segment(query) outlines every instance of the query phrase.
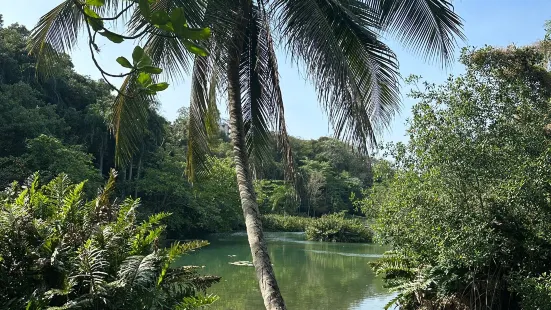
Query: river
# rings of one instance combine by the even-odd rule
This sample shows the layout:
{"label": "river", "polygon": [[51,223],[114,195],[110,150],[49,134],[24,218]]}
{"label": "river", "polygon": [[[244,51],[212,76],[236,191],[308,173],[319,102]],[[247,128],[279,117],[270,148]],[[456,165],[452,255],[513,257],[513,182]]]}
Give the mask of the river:
{"label": "river", "polygon": [[[381,256],[385,249],[381,246],[368,244],[328,243],[306,241],[303,233],[266,233],[270,254],[280,288],[289,309],[314,310],[352,310],[382,309],[392,296],[382,285],[382,280],[373,273],[367,263]],[[209,293],[217,294],[220,298],[211,309],[237,310],[251,310],[264,309],[253,267],[232,265],[231,262],[242,261],[250,261],[251,257],[245,233],[222,234],[207,236],[210,245],[193,253],[185,255],[178,261],[176,265],[194,265],[205,266],[203,273],[222,276],[222,281],[210,288]]]}

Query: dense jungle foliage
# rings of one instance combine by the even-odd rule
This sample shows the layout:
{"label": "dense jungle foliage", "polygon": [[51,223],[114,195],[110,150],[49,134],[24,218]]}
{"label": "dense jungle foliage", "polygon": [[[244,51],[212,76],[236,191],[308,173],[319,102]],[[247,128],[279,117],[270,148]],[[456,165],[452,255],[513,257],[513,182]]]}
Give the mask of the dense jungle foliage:
{"label": "dense jungle foliage", "polygon": [[[56,64],[56,74],[45,80],[36,79],[34,58],[29,56],[25,46],[29,32],[25,27],[16,24],[0,28],[0,185],[3,189],[15,180],[21,182],[38,170],[42,180],[47,181],[64,172],[75,182],[87,181],[84,188],[88,198],[92,198],[114,165],[115,142],[109,126],[110,108],[113,98],[108,85],[76,73],[69,57]],[[167,219],[167,235],[172,239],[185,238],[209,232],[240,230],[244,227],[228,135],[222,132],[210,141],[213,151],[208,160],[211,171],[192,185],[185,174],[189,114],[185,107],[171,123],[157,113],[156,106],[152,106],[148,113],[148,126],[144,130],[140,146],[127,167],[119,168],[116,190],[116,195],[122,199],[127,197],[140,198],[143,217],[160,212],[172,212],[172,216]],[[367,157],[358,155],[348,145],[331,138],[308,140],[291,138],[298,179],[295,187],[284,181],[284,170],[281,154],[274,148],[271,156],[260,165],[255,165],[255,186],[261,213],[294,214],[320,216],[327,213],[345,211],[351,214],[359,213],[353,201],[363,196],[363,189],[371,185],[370,163]]]}
{"label": "dense jungle foliage", "polygon": [[370,190],[370,198],[358,203],[360,208],[377,215],[376,231],[380,240],[395,248],[373,266],[384,276],[388,285],[401,293],[390,303],[397,302],[402,309],[551,309],[551,282],[549,276],[551,269],[551,124],[551,75],[548,69],[548,42],[544,41],[533,46],[466,50],[460,59],[467,69],[464,74],[450,78],[444,85],[419,84],[419,77],[409,78],[416,86],[410,95],[417,100],[409,126],[410,143],[391,146],[388,150],[394,158],[393,162],[374,167],[375,186]]}
{"label": "dense jungle foliage", "polygon": [[36,174],[21,184],[14,183],[0,195],[0,309],[7,309],[183,309],[191,309],[214,302],[218,298],[200,293],[219,280],[219,276],[199,276],[197,266],[170,267],[172,263],[184,253],[204,246],[207,242],[174,243],[165,248],[162,237],[165,229],[163,222],[171,214],[157,213],[140,223],[136,217],[139,201],[130,198],[120,201],[113,197],[115,177],[113,172],[105,187],[95,199],[86,202],[83,191],[84,183],[73,184],[64,173],[43,186]]}

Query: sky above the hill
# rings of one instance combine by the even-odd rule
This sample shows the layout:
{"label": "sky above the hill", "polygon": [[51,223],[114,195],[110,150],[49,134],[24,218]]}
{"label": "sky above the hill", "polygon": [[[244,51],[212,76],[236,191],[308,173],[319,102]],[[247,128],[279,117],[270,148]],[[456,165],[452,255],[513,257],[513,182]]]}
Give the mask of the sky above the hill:
{"label": "sky above the hill", "polygon": [[[521,45],[531,44],[544,36],[543,22],[551,18],[551,0],[460,0],[454,2],[455,11],[464,19],[464,32],[467,38],[467,42],[460,42],[456,52],[456,60],[462,47],[467,46],[483,47],[484,45],[505,46],[512,44]],[[327,119],[320,109],[314,89],[299,70],[282,51],[278,51],[279,65],[287,126],[291,135],[307,139],[311,139],[332,134]],[[385,42],[396,52],[400,63],[400,72],[403,77],[413,74],[422,76],[424,80],[435,83],[443,83],[450,74],[459,75],[464,69],[457,61],[451,66],[443,69],[439,64],[428,63],[416,55],[402,48],[400,44],[389,37]],[[39,17],[61,2],[58,0],[0,0],[0,12],[3,16],[5,26],[18,22],[32,29]],[[161,107],[159,112],[168,119],[173,120],[177,115],[177,111],[180,107],[189,105],[190,79],[179,82],[160,94]],[[389,131],[383,133],[380,141],[389,142],[407,141],[406,130],[406,121],[411,115],[410,111],[415,102],[407,97],[409,90],[402,82],[402,111],[393,121]],[[120,67],[115,61],[116,57],[123,55],[129,57],[133,47],[130,42],[121,45],[109,44],[100,47],[102,51],[98,58],[104,68],[111,72],[120,72]],[[92,62],[86,44],[80,43],[71,54],[76,71],[96,79],[101,77]],[[220,110],[225,115],[225,106]]]}

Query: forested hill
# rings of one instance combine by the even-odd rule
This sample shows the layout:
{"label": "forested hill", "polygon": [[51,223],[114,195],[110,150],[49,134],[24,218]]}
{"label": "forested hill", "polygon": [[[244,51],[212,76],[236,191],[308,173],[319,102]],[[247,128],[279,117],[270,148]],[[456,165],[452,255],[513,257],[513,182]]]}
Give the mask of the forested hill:
{"label": "forested hill", "polygon": [[[47,180],[62,172],[67,173],[74,182],[88,180],[87,191],[92,194],[103,183],[114,164],[114,142],[108,126],[109,106],[114,99],[107,84],[76,73],[69,57],[56,64],[55,72],[50,79],[36,79],[35,59],[27,54],[25,47],[29,31],[21,25],[15,24],[7,27],[0,26],[0,184],[3,188],[14,180],[23,181],[36,170]],[[141,197],[142,209],[146,213],[165,211],[175,213],[169,220],[168,229],[175,238],[192,233],[237,229],[241,227],[242,218],[228,139],[224,131],[212,142],[211,173],[192,186],[184,174],[187,139],[187,111],[182,109],[177,119],[171,123],[158,114],[153,106],[149,113],[149,123],[143,134],[144,138],[130,165],[119,171],[119,196]],[[314,215],[345,210],[355,213],[350,196],[361,197],[363,189],[371,185],[371,176],[368,158],[355,154],[346,144],[330,138],[307,140],[292,138],[295,163],[299,177],[298,186],[294,187],[283,182],[283,168],[280,155],[276,151],[255,170],[257,194],[262,211],[268,213],[307,214]]]}

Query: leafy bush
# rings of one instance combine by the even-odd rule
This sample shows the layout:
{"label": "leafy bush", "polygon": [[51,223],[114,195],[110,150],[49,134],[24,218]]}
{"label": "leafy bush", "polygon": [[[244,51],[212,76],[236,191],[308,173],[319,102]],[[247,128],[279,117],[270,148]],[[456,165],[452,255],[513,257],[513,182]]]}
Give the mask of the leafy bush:
{"label": "leafy bush", "polygon": [[160,247],[165,226],[160,223],[170,214],[162,213],[153,215],[140,224],[136,220],[136,211],[140,200],[127,199],[119,203],[113,202],[110,196],[115,182],[115,176],[113,172],[106,186],[93,201],[85,202],[83,198],[84,183],[71,184],[66,175],[60,175],[45,186],[40,187],[37,173],[22,186],[14,183],[1,195],[0,210],[0,289],[0,309],[116,309],[189,309],[194,305],[203,305],[213,302],[217,297],[200,295],[200,291],[219,281],[218,277],[197,275],[197,267],[170,268],[171,262],[184,253],[204,246],[207,242],[175,243],[167,249]]}
{"label": "leafy bush", "polygon": [[344,242],[353,242],[364,243],[371,242],[373,238],[372,231],[366,227],[365,222],[358,219],[346,219],[342,213],[334,213],[325,215],[308,223],[305,230],[307,239],[321,241]]}
{"label": "leafy bush", "polygon": [[467,66],[466,73],[440,86],[425,83],[425,90],[415,90],[412,96],[420,101],[413,109],[413,118],[409,128],[410,140],[409,145],[398,145],[391,150],[396,159],[394,164],[397,169],[389,184],[376,195],[380,205],[378,222],[375,228],[382,241],[393,246],[396,252],[388,255],[374,267],[385,276],[386,284],[400,292],[395,301],[404,309],[535,309],[549,309],[549,290],[547,273],[551,270],[551,208],[549,171],[551,171],[550,124],[551,75],[545,68],[544,56],[537,47],[498,49],[488,48],[463,54],[462,60]]}
{"label": "leafy bush", "polygon": [[513,290],[520,296],[522,301],[521,304],[523,309],[528,310],[547,310],[551,309],[551,275],[547,273],[544,273],[536,277],[526,277],[521,274],[513,275],[509,281]]}
{"label": "leafy bush", "polygon": [[314,220],[313,218],[305,217],[284,215],[274,214],[264,214],[262,218],[263,227],[264,231],[290,232],[303,232],[306,230],[306,226]]}

